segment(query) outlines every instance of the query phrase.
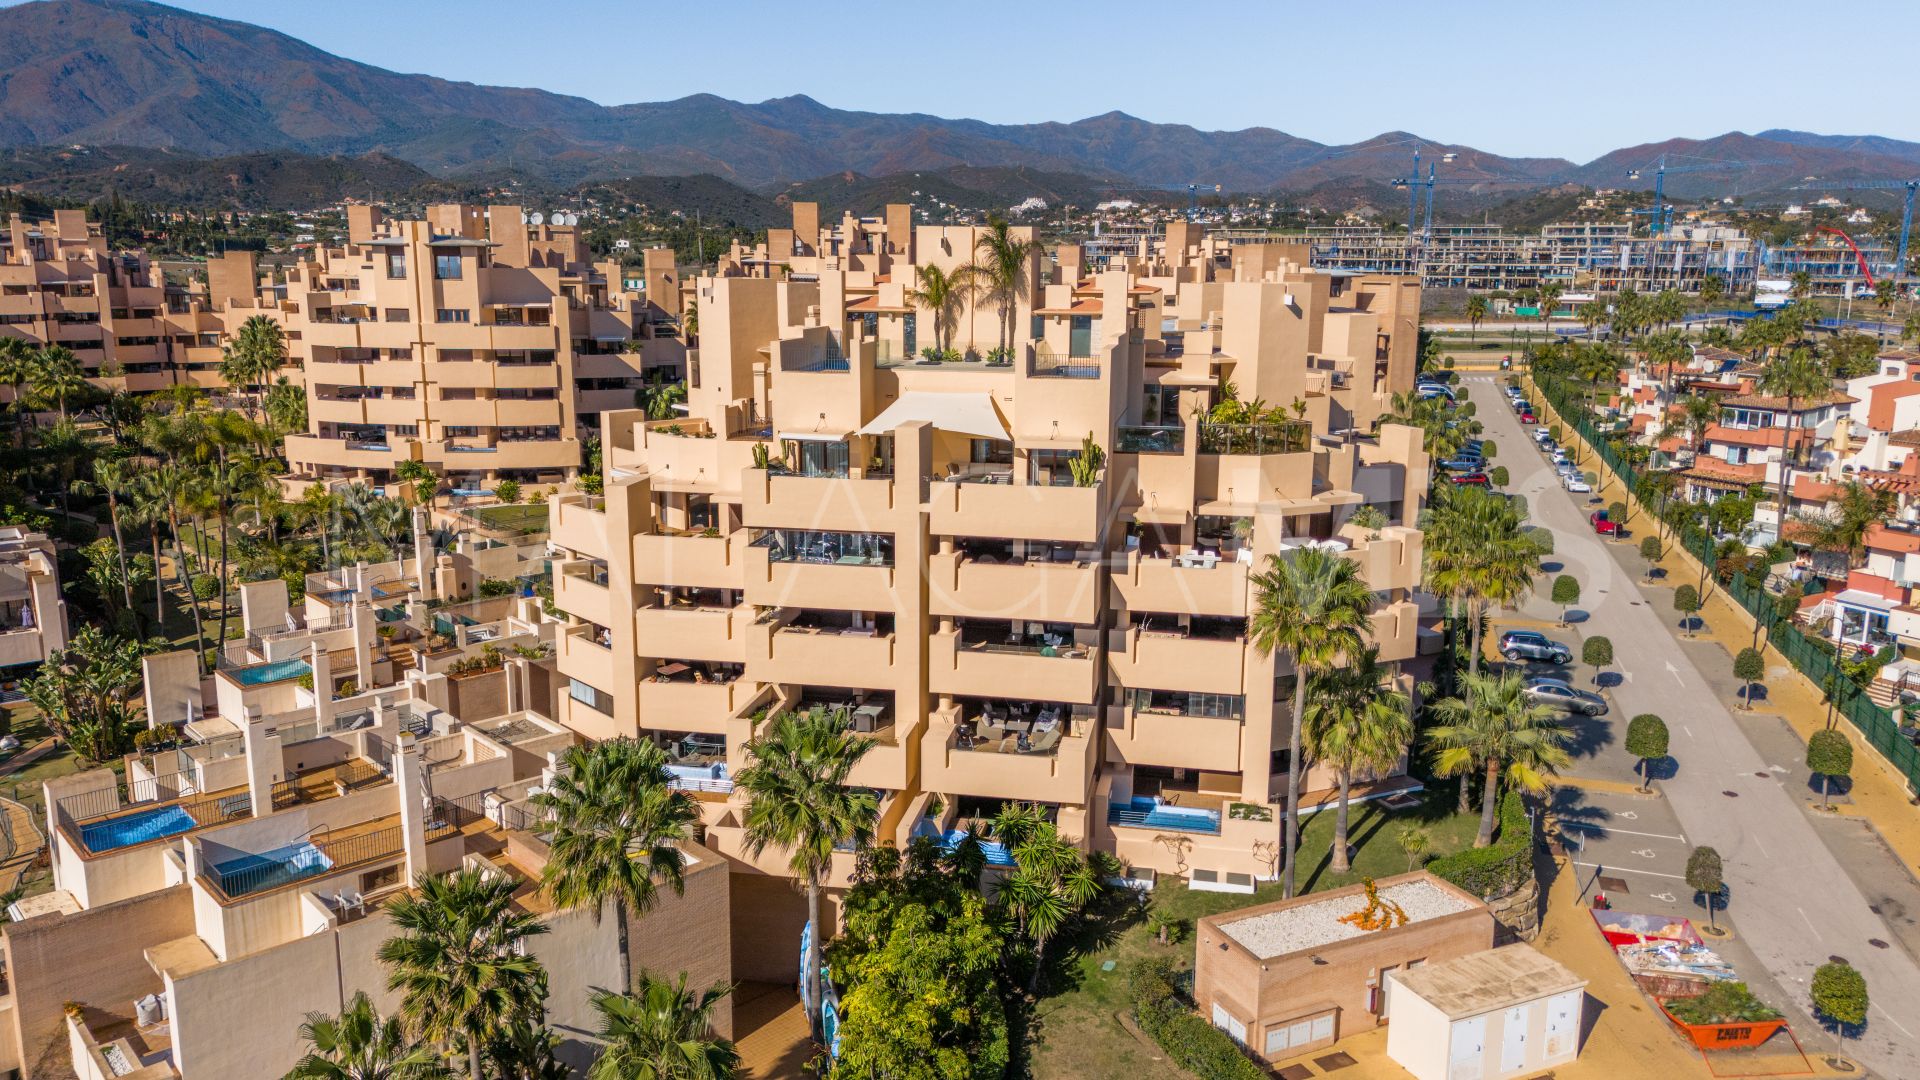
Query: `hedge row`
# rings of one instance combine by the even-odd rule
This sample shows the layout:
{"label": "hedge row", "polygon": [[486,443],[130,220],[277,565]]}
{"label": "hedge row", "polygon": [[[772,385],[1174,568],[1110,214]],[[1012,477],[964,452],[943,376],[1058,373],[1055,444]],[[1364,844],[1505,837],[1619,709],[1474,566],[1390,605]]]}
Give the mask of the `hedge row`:
{"label": "hedge row", "polygon": [[1432,860],[1426,867],[1428,871],[1473,894],[1485,898],[1505,894],[1520,886],[1533,874],[1531,826],[1522,799],[1517,792],[1509,791],[1503,798],[1497,812],[1498,833],[1494,843],[1484,848],[1470,848]]}
{"label": "hedge row", "polygon": [[1226,1033],[1199,1016],[1180,998],[1173,981],[1173,972],[1165,962],[1148,960],[1138,963],[1129,974],[1134,1017],[1140,1028],[1168,1054],[1175,1064],[1202,1080],[1269,1080],[1268,1072],[1249,1058],[1243,1048]]}

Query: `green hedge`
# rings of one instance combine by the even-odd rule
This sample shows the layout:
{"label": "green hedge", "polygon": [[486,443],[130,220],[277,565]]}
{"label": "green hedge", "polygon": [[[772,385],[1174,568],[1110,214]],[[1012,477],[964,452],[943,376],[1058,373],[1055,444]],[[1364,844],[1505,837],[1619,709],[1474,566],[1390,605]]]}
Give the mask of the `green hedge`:
{"label": "green hedge", "polygon": [[1268,1072],[1249,1058],[1245,1050],[1227,1034],[1193,1012],[1181,999],[1174,984],[1172,971],[1164,961],[1146,960],[1133,967],[1129,979],[1134,1018],[1142,1030],[1168,1054],[1175,1064],[1202,1080],[1268,1080]]}
{"label": "green hedge", "polygon": [[1504,894],[1519,886],[1533,874],[1531,825],[1519,793],[1510,791],[1504,797],[1498,809],[1498,833],[1494,844],[1484,848],[1471,848],[1435,859],[1426,865],[1428,871],[1471,893],[1484,898]]}

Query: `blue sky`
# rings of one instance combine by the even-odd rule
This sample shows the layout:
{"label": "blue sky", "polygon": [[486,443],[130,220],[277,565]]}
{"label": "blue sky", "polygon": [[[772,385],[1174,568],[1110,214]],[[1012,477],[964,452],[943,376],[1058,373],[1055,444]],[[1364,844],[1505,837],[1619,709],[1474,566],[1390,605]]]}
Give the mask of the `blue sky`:
{"label": "blue sky", "polygon": [[[1778,127],[1920,140],[1920,114],[1907,99],[1901,49],[1920,32],[1920,4],[1912,0],[1860,0],[1830,7],[1798,0],[1453,0],[1141,2],[843,2],[523,0],[174,0],[175,6],[268,25],[340,55],[394,69],[486,83],[532,85],[609,104],[668,99],[702,91],[750,102],[800,92],[839,108],[930,113],[1000,122],[1067,121],[1116,109],[1150,120],[1221,130],[1263,125],[1324,142],[1350,142],[1393,129],[1509,155],[1562,156],[1584,161],[1616,147],[1669,138]],[[1806,70],[1820,81],[1794,84],[1770,78],[1771,70]],[[1815,22],[1822,10],[1845,11],[1830,27]]]}

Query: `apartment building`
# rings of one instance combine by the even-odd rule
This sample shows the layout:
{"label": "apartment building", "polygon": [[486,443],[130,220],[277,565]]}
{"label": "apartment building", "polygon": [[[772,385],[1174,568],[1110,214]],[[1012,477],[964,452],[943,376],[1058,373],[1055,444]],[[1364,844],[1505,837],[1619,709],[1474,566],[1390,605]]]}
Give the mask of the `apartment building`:
{"label": "apartment building", "polygon": [[[1021,799],[1043,805],[1066,834],[1148,869],[1245,886],[1274,873],[1288,749],[1284,659],[1262,655],[1246,641],[1252,575],[1271,557],[1321,545],[1359,562],[1379,601],[1370,636],[1388,662],[1415,655],[1422,539],[1415,525],[1429,475],[1417,430],[1376,423],[1393,391],[1412,386],[1420,287],[1408,278],[1312,272],[1272,248],[1234,249],[1223,266],[1198,227],[1174,222],[1156,257],[1089,274],[1076,247],[1031,256],[1010,300],[935,314],[910,298],[918,266],[956,267],[972,259],[982,229],[911,225],[903,213],[822,230],[811,205],[798,204],[793,228],[730,254],[720,274],[697,282],[700,334],[685,418],[653,422],[634,412],[607,414],[605,495],[553,498],[554,601],[569,624],[557,634],[557,670],[568,688],[555,718],[589,738],[639,734],[659,739],[700,779],[708,844],[755,871],[784,876],[779,854],[747,855],[732,781],[763,718],[778,709],[843,708],[872,747],[852,779],[881,794],[881,838],[900,843]],[[1232,393],[1283,411],[1247,426],[1210,423],[1205,414]],[[1368,779],[1362,796],[1383,797],[1412,784],[1400,775]],[[1333,781],[1320,767],[1307,773],[1308,801],[1320,805]],[[1374,531],[1349,522],[1360,506],[1375,506],[1390,523]],[[924,357],[941,325],[961,360]],[[1082,460],[1088,440],[1103,451],[1098,469]]]}
{"label": "apartment building", "polygon": [[55,545],[45,534],[29,532],[18,526],[0,527],[0,676],[5,676],[12,667],[37,664],[67,644],[66,604],[61,594]]}
{"label": "apartment building", "polygon": [[[106,768],[70,775],[45,784],[54,889],[15,903],[1,937],[7,980],[0,998],[0,1065],[29,1078],[72,1076],[240,1080],[284,1074],[304,1051],[296,1034],[309,1013],[336,1014],[361,990],[389,1015],[400,1002],[376,953],[396,931],[384,906],[422,875],[469,869],[514,880],[516,909],[539,917],[550,929],[527,946],[548,972],[547,1022],[562,1033],[592,1030],[591,992],[621,984],[619,920],[606,911],[555,910],[538,885],[547,855],[527,796],[551,781],[557,757],[576,737],[538,714],[518,711],[467,724],[404,692],[357,700],[335,714],[313,707],[276,716],[248,715],[237,731],[170,751],[127,758],[124,777]],[[688,842],[683,892],[668,891],[627,939],[636,965],[687,973],[696,987],[730,982],[729,875],[719,854]],[[561,1055],[578,1069],[592,1056],[585,1046],[567,1046]],[[731,1007],[723,1003],[717,1019],[722,1034],[731,1032]]]}
{"label": "apartment building", "polygon": [[388,221],[375,207],[350,206],[345,246],[318,248],[276,287],[288,316],[290,347],[305,370],[310,430],[286,440],[294,480],[388,479],[399,462],[420,459],[445,476],[455,494],[484,495],[501,479],[552,483],[574,476],[582,462],[580,438],[597,430],[601,411],[634,406],[634,392],[654,370],[677,376],[685,356],[674,334],[680,296],[670,249],[645,252],[645,274],[631,288],[618,261],[592,262],[577,227],[531,221],[519,206],[430,206],[423,221]]}
{"label": "apartment building", "polygon": [[0,335],[21,338],[33,346],[58,345],[71,349],[96,386],[137,393],[151,392],[181,383],[218,388],[222,344],[229,330],[255,314],[282,318],[271,298],[257,292],[254,254],[237,251],[209,261],[206,285],[170,284],[143,250],[113,251],[82,210],[58,210],[49,221],[29,223],[14,213],[0,235]]}

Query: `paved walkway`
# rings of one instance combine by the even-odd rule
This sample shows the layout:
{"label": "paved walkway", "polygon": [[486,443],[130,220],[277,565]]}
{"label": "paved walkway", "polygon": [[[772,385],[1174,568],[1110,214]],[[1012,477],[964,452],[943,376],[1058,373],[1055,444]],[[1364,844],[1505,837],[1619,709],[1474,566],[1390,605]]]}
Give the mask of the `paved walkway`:
{"label": "paved walkway", "polygon": [[1655,712],[1669,720],[1677,772],[1660,785],[1691,844],[1713,846],[1721,853],[1735,906],[1730,915],[1758,959],[1780,985],[1803,998],[1814,969],[1833,955],[1843,956],[1864,973],[1874,1004],[1867,1028],[1848,1050],[1884,1078],[1920,1076],[1920,1023],[1913,1020],[1912,1003],[1920,1001],[1920,964],[1901,947],[1879,948],[1870,943],[1896,937],[1818,834],[1799,797],[1772,771],[1678,638],[1670,607],[1650,600],[1636,575],[1622,570],[1586,523],[1587,503],[1563,492],[1489,376],[1469,376],[1466,384],[1511,476],[1510,490],[1526,495],[1534,521],[1555,533],[1556,553],[1549,558],[1582,583],[1584,629],[1610,636],[1624,680],[1610,691],[1618,707],[1615,718]]}
{"label": "paved walkway", "polygon": [[741,1056],[740,1077],[744,1080],[803,1080],[808,1074],[805,1067],[815,1052],[808,1025],[797,995],[791,986],[746,981],[736,988],[734,1007],[734,1037]]}

